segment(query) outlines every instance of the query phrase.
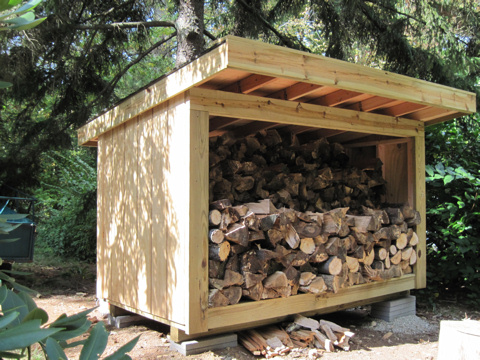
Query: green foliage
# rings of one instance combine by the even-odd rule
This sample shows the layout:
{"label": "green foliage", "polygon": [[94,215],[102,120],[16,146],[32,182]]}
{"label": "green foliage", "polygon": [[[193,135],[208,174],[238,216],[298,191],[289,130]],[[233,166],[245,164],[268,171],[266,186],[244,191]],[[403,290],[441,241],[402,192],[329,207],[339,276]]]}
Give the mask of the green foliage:
{"label": "green foliage", "polygon": [[449,290],[461,292],[465,291],[469,299],[477,302],[480,297],[480,230],[478,226],[480,211],[480,149],[478,145],[480,141],[480,117],[477,115],[434,127],[427,133],[427,235],[428,257],[428,281],[431,288],[439,293]]}
{"label": "green foliage", "polygon": [[[96,360],[104,353],[109,336],[102,321],[97,324],[92,329],[87,339],[77,342],[71,342],[71,340],[87,332],[91,328],[91,323],[86,316],[94,309],[89,309],[80,313],[70,316],[63,314],[56,320],[47,325],[49,315],[42,309],[38,308],[34,301],[24,291],[16,292],[14,288],[15,280],[0,270],[0,277],[4,283],[0,287],[0,306],[2,310],[0,314],[0,357],[20,359],[27,357],[31,360],[31,352],[30,348],[34,343],[39,343],[47,359],[67,359],[64,349],[76,346],[83,346],[80,355],[80,360]],[[140,337],[136,337],[106,358],[111,359],[131,359],[126,353],[133,349]]]}
{"label": "green foliage", "polygon": [[34,193],[38,200],[38,210],[37,245],[45,251],[54,255],[84,260],[94,261],[96,252],[96,174],[95,159],[88,149],[59,152],[51,152],[44,156],[43,167],[41,178],[41,187]]}
{"label": "green foliage", "polygon": [[[31,0],[21,6],[22,0],[4,0],[0,2],[0,31],[12,30],[21,31],[30,29],[38,25],[46,19],[45,17],[36,19],[33,10],[42,0]],[[8,88],[13,85],[10,82],[0,81],[0,89]]]}

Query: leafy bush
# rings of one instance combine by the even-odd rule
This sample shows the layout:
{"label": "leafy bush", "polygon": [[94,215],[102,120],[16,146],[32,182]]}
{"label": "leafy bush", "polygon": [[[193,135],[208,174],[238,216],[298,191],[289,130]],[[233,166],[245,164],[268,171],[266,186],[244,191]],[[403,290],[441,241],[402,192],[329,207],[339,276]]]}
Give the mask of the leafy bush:
{"label": "leafy bush", "polygon": [[87,149],[60,152],[56,151],[44,156],[43,169],[41,180],[41,188],[36,190],[35,195],[39,201],[38,222],[37,233],[38,231],[37,243],[41,248],[55,255],[83,260],[94,261],[96,252],[96,177],[95,156]]}
{"label": "leafy bush", "polygon": [[[48,314],[42,309],[37,306],[28,293],[35,294],[35,292],[16,283],[15,279],[0,270],[0,283],[4,283],[0,287],[0,306],[2,310],[0,316],[0,358],[10,358],[17,359],[26,358],[31,359],[31,345],[39,343],[47,359],[67,359],[64,349],[77,346],[83,346],[80,355],[80,359],[89,360],[97,360],[106,349],[108,338],[108,333],[105,329],[103,322],[99,322],[91,329],[90,334],[86,340],[73,342],[69,341],[87,332],[91,326],[91,322],[86,318],[93,308],[71,316],[62,315],[52,323],[45,325],[48,321]],[[118,359],[131,359],[126,353],[132,350],[140,337],[136,337],[112,354],[104,358],[109,360]],[[17,272],[8,272],[12,274],[26,274]],[[4,282],[9,284],[8,288]]]}
{"label": "leafy bush", "polygon": [[478,145],[480,140],[480,119],[477,115],[435,127],[427,136],[427,239],[428,253],[427,274],[429,287],[440,293],[448,290],[456,292],[464,290],[469,298],[473,301],[479,301],[480,297],[480,230],[478,223],[480,212],[480,150]]}

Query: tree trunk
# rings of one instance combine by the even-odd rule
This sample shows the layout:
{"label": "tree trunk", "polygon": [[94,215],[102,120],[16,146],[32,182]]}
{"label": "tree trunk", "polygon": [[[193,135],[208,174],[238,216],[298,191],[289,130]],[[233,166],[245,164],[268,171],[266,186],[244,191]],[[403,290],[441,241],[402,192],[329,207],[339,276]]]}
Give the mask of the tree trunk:
{"label": "tree trunk", "polygon": [[204,2],[196,0],[179,0],[179,15],[176,22],[177,36],[177,42],[176,65],[177,68],[199,56],[204,49],[205,42],[203,37],[204,29]]}

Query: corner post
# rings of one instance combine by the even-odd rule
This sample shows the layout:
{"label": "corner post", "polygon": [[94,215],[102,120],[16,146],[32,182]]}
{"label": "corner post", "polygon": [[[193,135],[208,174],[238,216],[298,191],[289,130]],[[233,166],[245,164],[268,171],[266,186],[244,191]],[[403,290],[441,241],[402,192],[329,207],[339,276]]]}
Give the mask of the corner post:
{"label": "corner post", "polygon": [[414,137],[414,151],[415,157],[414,161],[415,173],[415,209],[420,212],[421,218],[421,223],[417,226],[416,231],[419,238],[419,242],[417,248],[418,259],[414,269],[415,277],[415,289],[426,288],[426,260],[427,256],[426,249],[426,191],[425,168],[425,143],[424,130],[418,135]]}
{"label": "corner post", "polygon": [[205,111],[190,110],[190,147],[189,152],[190,162],[189,217],[190,221],[189,226],[188,265],[188,276],[189,280],[188,291],[186,326],[185,331],[188,334],[205,333],[208,329],[207,319],[208,297],[208,211],[209,188],[208,183],[209,133],[209,113]]}

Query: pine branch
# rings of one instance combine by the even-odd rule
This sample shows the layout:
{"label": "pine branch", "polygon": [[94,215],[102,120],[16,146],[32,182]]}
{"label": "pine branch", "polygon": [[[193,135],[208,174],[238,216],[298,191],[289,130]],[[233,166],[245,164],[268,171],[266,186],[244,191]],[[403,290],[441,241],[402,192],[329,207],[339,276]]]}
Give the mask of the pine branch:
{"label": "pine branch", "polygon": [[310,50],[301,43],[297,44],[290,39],[286,36],[282,34],[272,25],[261,15],[256,12],[252,7],[242,0],[237,0],[237,2],[241,4],[244,8],[262,22],[265,27],[271,31],[286,45],[291,48],[296,49],[300,48],[301,50],[311,52]]}
{"label": "pine branch", "polygon": [[397,10],[397,9],[391,7],[377,2],[376,0],[366,0],[364,1],[372,4],[390,11],[395,13],[406,17],[416,21],[424,25],[426,25],[426,22],[413,16],[402,12]]}
{"label": "pine branch", "polygon": [[109,92],[114,88],[120,79],[124,76],[127,71],[142,60],[149,54],[154,50],[165,43],[170,40],[177,35],[176,31],[169,36],[164,38],[153,45],[141,54],[134,60],[131,62],[123,69],[118,73],[115,76],[105,88],[98,94],[97,98],[90,103],[87,107],[93,107],[95,103],[99,100],[104,93],[108,91]]}
{"label": "pine branch", "polygon": [[165,21],[149,21],[143,22],[120,22],[108,24],[79,25],[74,25],[73,28],[79,30],[101,30],[120,29],[137,28],[144,27],[142,28],[159,27],[168,27],[175,28],[175,24],[173,22]]}

